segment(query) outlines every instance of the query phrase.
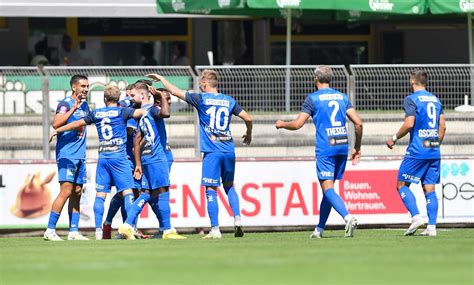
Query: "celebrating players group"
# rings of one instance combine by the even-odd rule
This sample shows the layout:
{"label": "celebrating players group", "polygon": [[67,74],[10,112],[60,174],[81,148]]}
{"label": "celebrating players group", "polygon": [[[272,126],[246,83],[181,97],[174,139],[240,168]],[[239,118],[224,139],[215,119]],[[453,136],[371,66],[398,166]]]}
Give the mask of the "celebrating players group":
{"label": "celebrating players group", "polygon": [[[61,212],[67,200],[70,226],[67,240],[87,240],[78,230],[82,187],[86,180],[85,160],[86,156],[86,125],[95,123],[99,139],[99,157],[96,173],[96,196],[94,204],[96,239],[111,239],[111,221],[120,208],[124,223],[118,229],[118,238],[133,239],[146,237],[137,230],[137,219],[145,204],[149,203],[159,222],[160,229],[154,237],[165,239],[186,239],[172,227],[170,217],[169,175],[173,161],[173,155],[167,141],[165,119],[170,117],[170,95],[175,96],[196,108],[199,116],[202,159],[202,176],[201,183],[206,189],[206,200],[211,229],[204,239],[221,239],[222,235],[219,228],[217,189],[222,183],[234,216],[234,237],[244,237],[240,212],[239,197],[234,187],[235,157],[234,142],[229,128],[232,115],[238,116],[245,122],[247,130],[242,138],[245,145],[250,144],[252,139],[252,118],[233,98],[218,91],[218,73],[213,70],[204,70],[199,79],[200,93],[187,92],[178,88],[158,74],[145,75],[152,80],[140,80],[127,87],[125,99],[120,101],[121,91],[116,86],[106,85],[104,92],[105,107],[91,111],[85,101],[89,86],[87,76],[75,75],[70,80],[72,95],[59,102],[53,122],[53,129],[50,140],[57,135],[56,156],[61,191],[52,205],[48,225],[44,235],[45,240],[62,241],[55,229]],[[345,237],[352,237],[358,225],[357,219],[349,213],[342,199],[334,190],[334,181],[342,179],[348,155],[354,166],[360,161],[363,128],[361,120],[345,94],[329,87],[333,74],[330,66],[318,66],[314,73],[314,82],[317,90],[307,96],[296,119],[288,122],[278,120],[275,124],[276,129],[298,130],[311,116],[316,129],[316,163],[317,175],[324,194],[320,206],[319,223],[311,234],[310,238],[322,238],[328,217],[333,207],[346,222]],[[437,97],[426,90],[428,75],[422,69],[412,72],[409,80],[413,93],[404,99],[405,119],[401,127],[386,143],[390,150],[399,139],[410,133],[410,142],[398,174],[396,189],[413,219],[404,235],[412,235],[426,223],[418,211],[415,197],[409,187],[411,183],[421,183],[425,193],[428,218],[428,225],[421,235],[436,236],[436,222],[438,207],[435,186],[440,181],[440,146],[444,137],[446,126],[441,102]],[[348,150],[348,132],[346,117],[355,125],[355,145],[349,156]],[[112,199],[104,222],[104,202],[113,185],[118,190]],[[155,90],[151,81],[160,81],[165,88]]]}

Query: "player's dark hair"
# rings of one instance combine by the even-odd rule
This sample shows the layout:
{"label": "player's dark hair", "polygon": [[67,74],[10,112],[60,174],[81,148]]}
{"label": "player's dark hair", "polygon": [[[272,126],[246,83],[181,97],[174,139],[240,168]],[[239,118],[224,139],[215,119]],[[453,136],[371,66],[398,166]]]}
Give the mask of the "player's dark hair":
{"label": "player's dark hair", "polygon": [[128,91],[134,88],[134,84],[129,84],[128,86],[127,84],[126,91]]}
{"label": "player's dark hair", "polygon": [[135,82],[137,83],[143,83],[149,86],[153,86],[151,85],[153,84],[151,80],[141,79],[140,79]]}
{"label": "player's dark hair", "polygon": [[71,87],[80,80],[88,80],[87,76],[82,75],[78,74],[71,76],[70,85]]}
{"label": "player's dark hair", "polygon": [[121,93],[118,87],[111,85],[106,85],[105,89],[104,90],[104,96],[107,102],[117,103],[119,101]]}
{"label": "player's dark hair", "polygon": [[416,70],[412,72],[410,79],[414,81],[417,85],[421,85],[425,87],[427,86],[428,80],[428,76],[426,71],[422,70]]}
{"label": "player's dark hair", "polygon": [[314,77],[316,82],[329,84],[331,82],[333,75],[333,73],[331,67],[326,65],[320,65],[322,66],[317,66],[314,72]]}

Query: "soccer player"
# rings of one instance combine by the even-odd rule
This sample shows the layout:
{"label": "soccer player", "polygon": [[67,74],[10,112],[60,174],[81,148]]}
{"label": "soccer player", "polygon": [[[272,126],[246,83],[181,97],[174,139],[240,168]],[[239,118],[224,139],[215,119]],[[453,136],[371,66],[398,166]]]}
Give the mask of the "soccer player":
{"label": "soccer player", "polygon": [[200,124],[201,152],[203,153],[202,174],[201,184],[206,187],[207,205],[209,215],[211,223],[211,231],[203,238],[208,239],[220,239],[222,235],[219,228],[218,213],[217,187],[221,185],[221,178],[224,189],[228,196],[228,200],[234,215],[234,237],[242,237],[244,234],[241,221],[239,199],[234,187],[235,158],[234,143],[230,130],[230,125],[232,114],[237,116],[245,122],[247,130],[243,137],[243,142],[246,146],[251,143],[252,133],[252,120],[250,115],[240,107],[240,106],[232,97],[218,92],[218,75],[216,71],[212,70],[203,70],[199,83],[202,93],[196,93],[186,92],[176,87],[160,75],[154,74],[146,75],[154,80],[161,81],[166,89],[173,95],[193,106],[197,109],[199,116]]}
{"label": "soccer player", "polygon": [[[86,168],[85,164],[86,152],[86,128],[79,129],[63,133],[58,136],[56,148],[56,158],[58,166],[58,172],[60,187],[60,192],[54,201],[52,207],[47,228],[43,236],[45,240],[58,241],[62,240],[56,233],[55,228],[61,212],[67,200],[69,200],[68,207],[70,229],[69,229],[68,240],[87,240],[87,238],[78,233],[78,226],[80,218],[80,201],[83,185],[86,181]],[[64,99],[58,104],[52,125],[55,129],[80,119],[88,115],[90,111],[87,103],[83,104],[88,92],[89,85],[87,77],[82,75],[73,75],[70,81],[70,85],[72,90],[72,95]]]}
{"label": "soccer player", "polygon": [[106,107],[96,109],[87,116],[79,120],[68,124],[57,129],[52,133],[51,138],[57,134],[79,128],[82,128],[89,124],[95,123],[99,137],[99,158],[96,171],[96,197],[94,205],[95,222],[96,230],[95,235],[97,240],[101,240],[103,235],[102,228],[105,198],[112,185],[117,186],[117,192],[122,194],[125,206],[125,210],[128,211],[134,200],[132,189],[134,185],[132,173],[130,171],[130,165],[127,160],[126,147],[126,142],[127,138],[126,127],[127,120],[131,118],[139,118],[144,114],[144,109],[122,108],[118,105],[120,95],[120,91],[116,86],[105,86],[104,95],[104,102]]}
{"label": "soccer player", "polygon": [[422,187],[425,194],[428,219],[428,225],[425,231],[420,234],[424,236],[437,236],[436,224],[438,209],[438,202],[435,190],[435,184],[440,183],[440,144],[442,143],[446,130],[446,126],[442,104],[436,96],[426,90],[428,78],[427,73],[421,70],[417,70],[412,73],[410,79],[410,83],[413,93],[408,96],[404,99],[405,120],[401,127],[393,137],[389,138],[386,143],[388,148],[392,149],[398,139],[403,138],[406,134],[410,133],[410,141],[404,158],[401,164],[398,174],[397,188],[404,204],[412,217],[412,222],[405,234],[406,236],[414,235],[418,228],[424,225],[418,210],[415,197],[409,188],[411,183],[417,184],[421,181]]}
{"label": "soccer player", "polygon": [[345,170],[348,153],[348,133],[346,123],[346,115],[355,124],[355,145],[351,154],[352,164],[355,165],[359,162],[361,153],[362,122],[357,113],[349,101],[347,95],[329,87],[333,74],[332,70],[330,66],[318,66],[315,70],[315,74],[314,78],[317,91],[312,93],[307,96],[302,106],[301,112],[295,120],[289,122],[285,122],[280,120],[276,121],[275,125],[277,129],[283,128],[290,130],[296,130],[301,128],[311,116],[316,129],[316,165],[318,178],[323,192],[323,197],[320,207],[320,219],[319,223],[311,235],[310,238],[321,238],[332,207],[343,217],[346,223],[345,230],[345,237],[353,237],[354,232],[358,225],[357,219],[349,213],[341,197],[335,192],[334,187],[335,180],[341,180]]}
{"label": "soccer player", "polygon": [[[170,219],[169,188],[169,177],[168,162],[162,146],[160,142],[160,134],[158,128],[158,121],[163,118],[166,118],[170,116],[168,103],[161,92],[161,109],[151,105],[149,87],[143,83],[137,83],[132,91],[136,89],[141,94],[142,106],[146,111],[139,123],[139,133],[136,135],[134,143],[134,153],[136,166],[135,171],[135,178],[142,178],[142,193],[132,206],[131,210],[127,212],[127,220],[119,229],[119,233],[128,239],[135,239],[132,224],[134,220],[142,210],[145,203],[150,202],[152,208],[157,207],[158,211],[157,218],[164,229],[162,239],[185,239],[185,237],[179,235],[171,228]],[[142,137],[144,137],[145,142],[142,149],[140,143]],[[155,201],[157,205],[154,205]]]}

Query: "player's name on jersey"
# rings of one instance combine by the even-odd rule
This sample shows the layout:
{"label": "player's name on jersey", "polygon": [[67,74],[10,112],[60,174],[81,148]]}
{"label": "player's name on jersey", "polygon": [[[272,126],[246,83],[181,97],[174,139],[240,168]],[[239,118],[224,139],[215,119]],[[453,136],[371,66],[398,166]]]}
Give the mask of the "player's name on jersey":
{"label": "player's name on jersey", "polygon": [[117,117],[119,115],[119,111],[117,110],[111,110],[104,112],[98,111],[100,112],[96,112],[96,116],[97,118],[112,117]]}
{"label": "player's name on jersey", "polygon": [[438,98],[434,96],[418,96],[419,101],[422,102],[438,102]]}
{"label": "player's name on jersey", "polygon": [[323,101],[330,100],[342,100],[343,98],[342,94],[323,94],[319,95],[319,100]]}
{"label": "player's name on jersey", "polygon": [[124,144],[124,140],[121,138],[115,138],[113,139],[100,141],[99,144],[99,146],[105,146],[116,145],[120,145]]}
{"label": "player's name on jersey", "polygon": [[419,129],[418,132],[418,136],[421,138],[427,138],[425,137],[431,138],[438,137],[438,130],[436,129]]}
{"label": "player's name on jersey", "polygon": [[328,136],[345,135],[347,135],[347,130],[345,126],[341,127],[326,128],[326,132]]}
{"label": "player's name on jersey", "polygon": [[205,100],[205,105],[213,105],[229,107],[230,104],[228,100],[211,99],[209,99],[209,98]]}

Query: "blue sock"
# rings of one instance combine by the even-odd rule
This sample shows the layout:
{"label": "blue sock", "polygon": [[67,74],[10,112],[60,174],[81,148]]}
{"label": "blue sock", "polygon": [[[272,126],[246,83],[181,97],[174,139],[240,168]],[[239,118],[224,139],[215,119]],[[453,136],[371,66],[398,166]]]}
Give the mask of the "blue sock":
{"label": "blue sock", "polygon": [[78,227],[80,218],[80,213],[78,212],[73,212],[68,214],[70,214],[70,226],[69,231],[72,232],[76,232],[78,231]]}
{"label": "blue sock", "polygon": [[438,202],[437,198],[436,193],[435,191],[427,193],[426,192],[425,196],[427,203],[426,208],[427,206],[427,210],[428,218],[429,218],[428,225],[436,225],[437,216],[438,212]]}
{"label": "blue sock", "polygon": [[343,218],[347,216],[349,213],[343,201],[339,195],[337,194],[333,188],[331,188],[324,192],[324,194],[328,201],[334,208]]}
{"label": "blue sock", "polygon": [[319,225],[318,223],[317,227],[324,230],[329,216],[332,208],[331,204],[327,198],[324,194],[320,205],[320,210]]}
{"label": "blue sock", "polygon": [[123,199],[119,193],[116,193],[111,199],[108,211],[105,221],[106,224],[112,224],[112,221],[119,209],[122,205],[123,201]]}
{"label": "blue sock", "polygon": [[123,198],[123,207],[127,213],[131,208],[133,204],[135,199],[134,200],[134,196],[131,192],[130,194],[126,194]]}
{"label": "blue sock", "polygon": [[234,217],[236,216],[240,216],[240,211],[239,198],[233,186],[229,187],[226,187],[224,188],[227,194],[229,203],[231,208],[233,212]]}
{"label": "blue sock", "polygon": [[122,204],[120,209],[121,211],[122,218],[123,222],[125,222],[127,218],[127,211],[125,209],[124,204]]}
{"label": "blue sock", "polygon": [[144,206],[150,199],[150,194],[146,193],[147,192],[142,192],[140,195],[131,206],[129,210],[128,212],[127,210],[127,218],[125,222],[128,224],[133,226],[136,219],[141,212]]}
{"label": "blue sock", "polygon": [[207,204],[207,208],[209,217],[211,222],[211,226],[214,227],[219,226],[218,217],[219,208],[218,207],[217,195],[217,191],[213,190],[206,190]]}
{"label": "blue sock", "polygon": [[48,224],[48,229],[55,229],[56,227],[56,225],[60,216],[60,214],[53,211],[51,211],[50,214]]}
{"label": "blue sock", "polygon": [[[160,213],[162,221],[161,220],[160,226],[164,229],[162,230],[167,230],[171,229],[170,218],[170,211],[171,213],[169,201],[170,199],[170,193],[168,192],[163,192],[158,195],[158,209]],[[157,217],[158,219],[158,214]]]}
{"label": "blue sock", "polygon": [[101,197],[96,197],[95,200],[93,208],[95,220],[95,227],[97,228],[101,228],[102,226],[103,217],[104,211],[104,206],[105,198]]}
{"label": "blue sock", "polygon": [[416,203],[416,199],[412,192],[411,191],[408,186],[403,186],[398,190],[404,204],[407,209],[410,213],[412,217],[419,214],[419,212]]}
{"label": "blue sock", "polygon": [[155,214],[158,220],[160,228],[160,230],[163,230],[163,223],[161,214],[159,210],[158,203],[158,197],[156,198],[151,198],[149,202],[150,206]]}

